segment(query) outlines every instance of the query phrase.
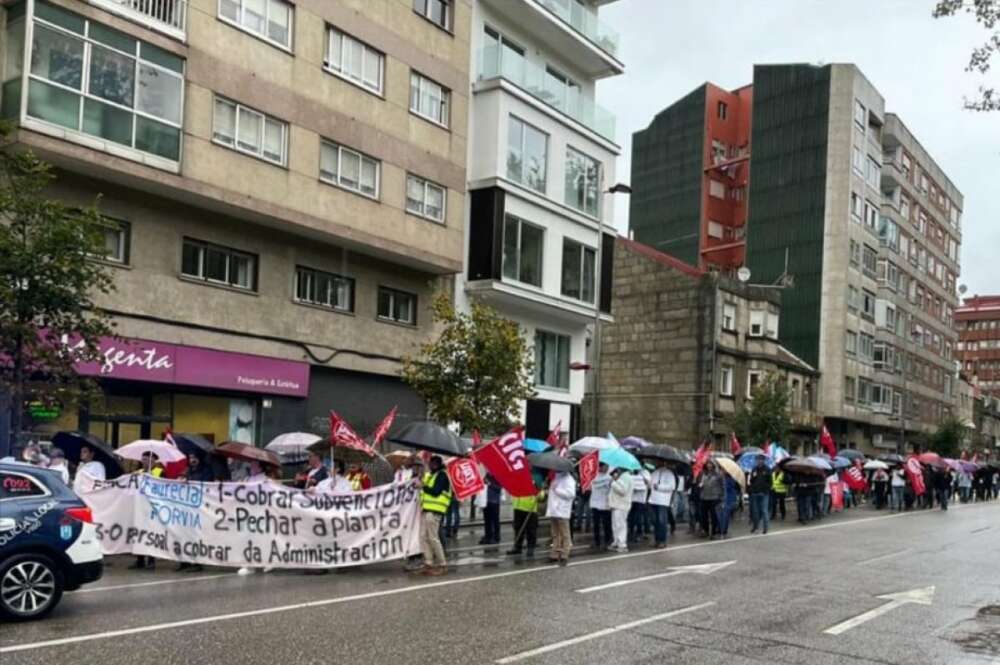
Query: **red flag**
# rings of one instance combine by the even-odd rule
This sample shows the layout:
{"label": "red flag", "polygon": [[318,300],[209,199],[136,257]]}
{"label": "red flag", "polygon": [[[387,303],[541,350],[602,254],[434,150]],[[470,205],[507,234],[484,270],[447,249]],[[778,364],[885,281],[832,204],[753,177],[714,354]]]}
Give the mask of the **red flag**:
{"label": "red flag", "polygon": [[476,449],[480,448],[483,444],[482,439],[481,441],[481,436],[478,430],[474,430],[471,437],[472,441],[472,448]]}
{"label": "red flag", "polygon": [[446,466],[454,497],[459,501],[475,495],[484,489],[485,484],[476,461],[471,458],[453,458]]}
{"label": "red flag", "polygon": [[857,465],[848,469],[844,472],[843,479],[844,483],[850,488],[852,492],[864,492],[867,488],[867,483],[862,470]]}
{"label": "red flag", "polygon": [[471,456],[486,468],[502,487],[514,497],[524,497],[535,496],[537,492],[523,445],[524,433],[523,427],[517,427],[486,445],[474,451]]}
{"label": "red flag", "polygon": [[824,423],[820,436],[820,444],[831,458],[836,457],[837,449],[833,438]]}
{"label": "red flag", "polygon": [[742,449],[742,447],[734,431],[731,434],[730,448],[731,446],[731,453],[735,456],[739,455]]}
{"label": "red flag", "polygon": [[694,463],[692,469],[694,478],[696,478],[700,475],[705,464],[711,457],[711,448],[710,443],[706,442],[701,445],[696,454]]}
{"label": "red flag", "polygon": [[[164,463],[164,477],[170,479],[174,479],[178,478],[186,473],[188,465],[187,458],[174,462]],[[179,447],[173,437],[171,428],[168,426],[164,432],[164,440],[175,447]]]}
{"label": "red flag", "polygon": [[905,463],[905,471],[907,476],[916,495],[921,496],[927,491],[924,483],[922,466],[915,456],[911,456]]}
{"label": "red flag", "polygon": [[578,464],[578,468],[580,480],[581,491],[585,492],[589,490],[591,484],[598,474],[599,468],[599,451],[595,450],[581,458]]}
{"label": "red flag", "polygon": [[[560,451],[563,447],[561,439],[561,419],[549,434],[546,439],[546,441],[554,450]],[[565,455],[560,452],[561,457]]]}
{"label": "red flag", "polygon": [[362,439],[355,432],[336,412],[330,411],[330,438],[332,445],[345,447],[361,451],[372,457],[376,454],[372,448]]}
{"label": "red flag", "polygon": [[378,446],[388,433],[393,423],[398,411],[398,406],[394,406],[372,433],[372,449]]}

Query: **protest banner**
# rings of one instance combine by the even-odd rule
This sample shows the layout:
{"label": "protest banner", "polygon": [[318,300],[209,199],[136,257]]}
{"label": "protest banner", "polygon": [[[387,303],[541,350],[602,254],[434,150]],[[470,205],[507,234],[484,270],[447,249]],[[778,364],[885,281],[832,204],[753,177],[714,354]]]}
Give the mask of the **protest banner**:
{"label": "protest banner", "polygon": [[453,458],[446,467],[455,500],[462,501],[477,494],[486,487],[477,463],[472,458]]}
{"label": "protest banner", "polygon": [[160,479],[144,474],[132,474],[106,481],[88,477],[77,483],[77,492],[91,509],[104,554],[129,553],[204,565],[288,568],[329,568],[360,565],[404,558],[420,552],[419,521],[419,491],[410,483],[391,484],[359,492],[327,494],[299,490],[272,483],[202,483]]}
{"label": "protest banner", "polygon": [[486,445],[473,451],[472,455],[497,481],[512,497],[522,497],[535,496],[538,491],[533,482],[531,470],[523,444],[524,438],[524,427],[517,427]]}
{"label": "protest banner", "polygon": [[581,487],[581,491],[585,492],[589,490],[593,480],[597,477],[599,470],[599,451],[595,450],[582,457],[578,463],[578,467]]}

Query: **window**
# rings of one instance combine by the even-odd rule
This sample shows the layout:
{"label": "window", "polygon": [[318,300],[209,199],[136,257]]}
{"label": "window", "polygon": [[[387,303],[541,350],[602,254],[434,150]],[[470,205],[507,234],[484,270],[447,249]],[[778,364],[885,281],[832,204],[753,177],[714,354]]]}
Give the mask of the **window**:
{"label": "window", "polygon": [[589,303],[594,303],[595,283],[596,250],[564,237],[563,246],[562,284],[561,290],[562,295]]}
{"label": "window", "polygon": [[348,278],[334,274],[303,267],[296,267],[295,301],[324,307],[341,311],[354,311],[354,279]]}
{"label": "window", "polygon": [[853,403],[855,400],[856,382],[854,377],[845,377],[844,392],[844,398],[845,402]]}
{"label": "window", "polygon": [[380,286],[378,292],[377,317],[382,320],[408,325],[416,325],[416,311],[417,299],[415,295],[394,289]]}
{"label": "window", "polygon": [[708,225],[708,236],[714,238],[719,239],[723,239],[725,235],[725,230],[723,225],[717,221],[709,220]]}
{"label": "window", "polygon": [[867,245],[864,245],[862,253],[862,267],[863,273],[873,278],[877,276],[877,253],[875,249]]}
{"label": "window", "polygon": [[720,379],[719,392],[721,396],[733,397],[733,380],[734,370],[732,366],[722,365],[720,367]]}
{"label": "window", "polygon": [[864,206],[865,212],[864,223],[869,230],[874,231],[877,229],[879,214],[879,206],[869,201],[866,201]]}
{"label": "window", "polygon": [[546,134],[514,116],[509,116],[508,135],[507,177],[514,181],[525,185],[544,194],[546,187],[548,138]]}
{"label": "window", "polygon": [[728,106],[725,102],[719,101],[717,105],[717,114],[718,118],[722,120],[726,120],[728,116]]}
{"label": "window", "polygon": [[768,311],[766,316],[765,323],[765,336],[772,339],[777,339],[778,335],[778,323],[779,315],[775,312]]}
{"label": "window", "polygon": [[285,49],[291,49],[292,5],[282,0],[219,0],[219,18],[235,25],[248,32]]}
{"label": "window", "polygon": [[848,286],[848,294],[847,303],[849,311],[854,313],[858,313],[860,306],[860,292],[855,286]]}
{"label": "window", "polygon": [[236,150],[282,166],[286,165],[288,125],[284,122],[232,101],[216,96],[215,103],[213,141]]}
{"label": "window", "polygon": [[713,179],[714,180],[710,180],[709,191],[710,196],[720,199],[726,199],[726,187],[724,183]]}
{"label": "window", "polygon": [[384,55],[366,44],[331,26],[328,30],[328,40],[325,64],[329,71],[355,84],[382,95],[384,71]]}
{"label": "window", "polygon": [[875,294],[865,289],[862,289],[861,310],[861,317],[871,320],[874,320],[875,312]]}
{"label": "window", "polygon": [[929,180],[927,174],[921,171],[919,182],[919,189],[922,193],[926,195],[929,190]]}
{"label": "window", "polygon": [[550,66],[546,66],[544,82],[544,90],[545,102],[558,109],[568,114],[574,115],[580,112],[581,102],[581,88],[579,83]]}
{"label": "window", "polygon": [[342,146],[323,140],[321,144],[320,163],[320,179],[331,184],[374,198],[379,197],[380,167],[380,162],[363,154]]}
{"label": "window", "polygon": [[859,175],[864,175],[864,154],[862,150],[859,146],[855,145],[852,150],[852,166],[855,172]]}
{"label": "window", "polygon": [[851,197],[850,201],[851,207],[851,214],[859,222],[862,218],[862,205],[863,207],[862,198],[857,193],[851,192]]}
{"label": "window", "polygon": [[437,83],[415,72],[411,72],[410,83],[410,96],[409,107],[411,112],[430,121],[445,127],[449,126],[450,91]]}
{"label": "window", "polygon": [[446,191],[443,187],[414,175],[408,175],[406,189],[406,210],[411,213],[443,224],[445,219]]}
{"label": "window", "polygon": [[910,201],[908,196],[902,195],[900,201],[900,214],[903,218],[908,220],[910,216]]}
{"label": "window", "polygon": [[536,330],[535,339],[535,383],[539,386],[563,390],[569,390],[569,371],[570,337],[540,330]]}
{"label": "window", "polygon": [[857,334],[852,331],[846,331],[845,344],[845,350],[848,355],[856,355],[857,351]]}
{"label": "window", "polygon": [[511,215],[507,215],[504,223],[503,266],[503,278],[509,279],[540,287],[542,283],[542,267],[544,240],[544,230]]}
{"label": "window", "polygon": [[[28,475],[5,471],[0,474],[0,499],[8,499],[26,497],[46,496],[50,493],[36,481]],[[20,511],[15,509],[14,514]]]}
{"label": "window", "polygon": [[565,203],[592,217],[598,217],[600,166],[598,161],[570,147],[566,148]]}
{"label": "window", "polygon": [[39,2],[37,6],[31,46],[27,116],[105,141],[176,162],[180,160],[185,61],[157,47],[57,7]]}
{"label": "window", "polygon": [[491,78],[497,76],[503,76],[515,81],[524,81],[525,62],[524,55],[524,49],[519,46],[497,31],[487,26],[484,29],[484,44],[482,54],[483,78]]}
{"label": "window", "polygon": [[727,303],[723,303],[722,323],[722,330],[735,331],[736,329],[736,314],[737,312],[735,304]]}
{"label": "window", "polygon": [[450,31],[451,21],[451,0],[413,0],[413,8],[416,13],[442,28]]}
{"label": "window", "polygon": [[866,165],[866,181],[871,188],[880,189],[881,175],[881,164],[875,159],[869,156]]}
{"label": "window", "polygon": [[760,383],[763,372],[756,370],[749,370],[747,376],[747,392],[746,396],[748,399],[752,399],[754,391]]}
{"label": "window", "polygon": [[207,243],[185,238],[183,242],[181,273],[186,277],[246,290],[257,291],[257,259],[254,255]]}
{"label": "window", "polygon": [[855,101],[854,121],[863,132],[867,124],[867,111],[864,105],[860,101],[856,100]]}
{"label": "window", "polygon": [[126,222],[105,218],[101,231],[104,237],[104,244],[105,252],[100,258],[106,261],[125,265],[129,264],[130,236],[130,225]]}
{"label": "window", "polygon": [[760,337],[764,335],[766,312],[762,310],[752,310],[750,313],[750,336]]}
{"label": "window", "polygon": [[872,335],[865,333],[860,333],[858,341],[858,355],[862,361],[872,362],[874,357],[874,338]]}
{"label": "window", "polygon": [[857,385],[858,390],[857,393],[857,402],[862,405],[869,405],[871,401],[872,385],[870,380],[863,378],[858,378]]}
{"label": "window", "polygon": [[849,243],[849,261],[851,266],[856,267],[860,266],[861,255],[860,244],[856,241],[850,238]]}

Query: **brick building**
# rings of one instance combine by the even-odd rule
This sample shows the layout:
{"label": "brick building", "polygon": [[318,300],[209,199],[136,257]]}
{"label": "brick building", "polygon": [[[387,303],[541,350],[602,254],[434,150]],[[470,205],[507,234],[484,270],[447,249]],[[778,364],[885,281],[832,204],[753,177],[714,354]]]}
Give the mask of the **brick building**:
{"label": "brick building", "polygon": [[959,340],[957,345],[956,356],[961,365],[962,371],[982,393],[1000,397],[1000,296],[977,296],[964,299],[962,305],[955,310],[955,325],[958,331]]}

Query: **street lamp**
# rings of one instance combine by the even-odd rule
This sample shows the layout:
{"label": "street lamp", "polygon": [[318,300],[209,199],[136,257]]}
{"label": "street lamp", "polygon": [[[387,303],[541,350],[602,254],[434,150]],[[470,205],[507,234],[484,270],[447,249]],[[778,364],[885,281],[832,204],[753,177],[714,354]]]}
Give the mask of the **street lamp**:
{"label": "street lamp", "polygon": [[[602,274],[602,258],[604,221],[602,215],[597,228],[597,243],[595,275],[594,327],[593,344],[593,360],[592,365],[594,369],[593,380],[593,424],[594,434],[599,436],[599,414],[600,372],[601,332],[600,309]],[[629,185],[622,183],[617,183],[603,192],[607,194],[631,194],[632,190]]]}

